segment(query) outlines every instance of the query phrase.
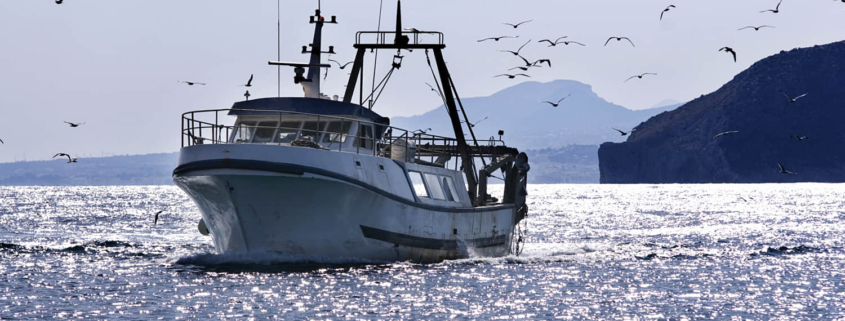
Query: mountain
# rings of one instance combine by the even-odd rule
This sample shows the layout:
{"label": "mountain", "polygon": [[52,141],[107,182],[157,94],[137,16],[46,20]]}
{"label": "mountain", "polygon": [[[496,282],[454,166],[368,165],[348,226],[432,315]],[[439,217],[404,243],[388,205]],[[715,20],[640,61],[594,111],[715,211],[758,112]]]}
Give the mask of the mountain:
{"label": "mountain", "polygon": [[91,186],[114,185],[172,185],[172,171],[177,166],[178,153],[167,153],[165,154],[155,154],[93,158],[82,158],[76,163],[67,163],[67,159],[8,163],[0,163],[0,186]]}
{"label": "mountain", "polygon": [[[621,136],[610,128],[615,127],[623,130],[630,129],[650,117],[673,108],[672,106],[643,110],[632,110],[608,102],[597,95],[590,86],[576,81],[566,80],[557,80],[548,83],[524,82],[502,90],[490,96],[461,99],[471,122],[480,122],[473,129],[478,139],[486,139],[497,134],[498,130],[505,130],[504,140],[510,145],[522,150],[529,149],[557,148],[572,144],[595,145],[608,141],[622,141]],[[422,115],[410,117],[391,117],[392,126],[410,130],[431,128],[430,133],[453,137],[453,132],[445,106],[441,106]],[[538,101],[555,101],[572,94],[556,108]]]}
{"label": "mountain", "polygon": [[[694,100],[673,111],[658,115],[641,124],[625,143],[604,143],[599,150],[601,183],[751,183],[774,182],[845,182],[845,135],[842,124],[845,113],[845,41],[831,44],[782,52],[759,61],[714,92]],[[782,163],[787,169],[798,174],[781,174],[777,163]],[[781,90],[793,97],[808,93],[793,103],[782,94]],[[714,139],[715,134],[727,131],[739,132]],[[799,141],[790,135],[810,136],[807,140]]]}

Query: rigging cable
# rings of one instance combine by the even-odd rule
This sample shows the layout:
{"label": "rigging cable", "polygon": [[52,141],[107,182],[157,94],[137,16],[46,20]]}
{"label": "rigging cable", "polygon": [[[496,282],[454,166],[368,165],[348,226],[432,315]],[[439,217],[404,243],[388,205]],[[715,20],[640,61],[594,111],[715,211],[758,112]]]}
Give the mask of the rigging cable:
{"label": "rigging cable", "polygon": [[[375,50],[373,68],[372,87],[371,85],[372,91],[370,97],[372,97],[375,92],[375,80],[377,69],[378,54],[378,50],[376,48]],[[379,14],[379,18],[377,30],[380,34],[380,28],[382,17],[383,0],[381,0],[380,3]],[[369,108],[371,111],[374,105],[374,102],[370,101]],[[363,84],[362,89],[363,91]]]}
{"label": "rigging cable", "polygon": [[393,67],[385,76],[377,86],[374,86],[373,91],[365,100],[369,100],[374,97],[373,96],[375,93],[376,89],[381,87],[381,91],[380,89],[378,96],[376,96],[374,101],[371,101],[371,103],[370,110],[375,105],[375,101],[377,101],[383,91],[386,86],[386,82],[391,78],[393,71],[397,68]]}
{"label": "rigging cable", "polygon": [[447,109],[447,113],[448,111],[448,106],[447,108],[445,97],[441,88],[440,82],[436,76],[431,63],[429,55],[429,50],[427,49],[426,48],[425,53],[427,62],[429,67],[432,74],[433,79],[435,83],[439,94],[444,105]]}
{"label": "rigging cable", "polygon": [[[469,123],[469,120],[465,111],[453,80],[450,73],[449,75],[449,81],[451,85],[454,94],[457,101],[460,106],[460,108],[466,122]],[[471,126],[467,126],[473,140],[475,146],[480,150],[480,147],[477,140],[473,130]],[[485,167],[487,167],[486,161],[482,155],[481,160]]]}

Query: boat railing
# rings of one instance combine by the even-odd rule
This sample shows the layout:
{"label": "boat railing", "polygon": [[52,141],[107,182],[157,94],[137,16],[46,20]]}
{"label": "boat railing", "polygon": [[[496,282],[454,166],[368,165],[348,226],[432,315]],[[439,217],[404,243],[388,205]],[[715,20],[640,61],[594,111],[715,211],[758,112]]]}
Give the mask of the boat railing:
{"label": "boat railing", "polygon": [[[361,31],[356,33],[356,45],[379,46],[391,47],[396,45],[395,41],[398,32],[392,31]],[[430,45],[444,46],[444,36],[442,32],[428,31],[422,31],[417,30],[413,31],[404,31],[399,33],[400,36],[407,36],[408,44],[401,44],[412,48],[418,46],[432,46]]]}
{"label": "boat railing", "polygon": [[[286,111],[279,111],[236,109],[212,109],[186,112],[182,114],[182,147],[212,144],[251,144],[296,146],[390,158],[394,158],[399,150],[403,151],[406,162],[426,163],[437,166],[444,166],[448,159],[459,155],[456,139],[427,133],[421,130],[408,130],[355,118]],[[236,127],[227,116],[232,111],[264,117],[253,125]],[[488,147],[483,150],[495,150],[495,147],[506,148],[504,141],[492,137],[487,140],[479,140],[478,145]],[[309,123],[316,124],[316,128],[307,128],[302,123],[296,128],[283,127],[286,121],[291,122]],[[361,130],[362,125],[370,125],[373,131],[371,136]],[[279,136],[286,131],[293,136],[286,140]],[[274,122],[275,126],[259,126],[265,122]],[[408,152],[409,147],[416,147],[416,153]],[[266,136],[256,139],[260,131]],[[239,130],[248,132],[243,138]],[[350,139],[355,140],[353,144],[346,144]],[[482,152],[475,156],[489,156]]]}

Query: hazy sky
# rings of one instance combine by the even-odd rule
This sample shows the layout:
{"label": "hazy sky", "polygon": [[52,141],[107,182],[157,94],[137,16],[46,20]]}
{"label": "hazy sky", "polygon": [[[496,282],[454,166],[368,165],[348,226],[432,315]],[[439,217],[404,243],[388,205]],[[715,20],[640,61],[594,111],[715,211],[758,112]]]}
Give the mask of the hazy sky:
{"label": "hazy sky", "polygon": [[[2,0],[0,4],[0,136],[7,144],[0,146],[0,161],[46,159],[59,152],[92,156],[176,151],[180,146],[180,113],[191,110],[229,108],[234,101],[243,99],[244,88],[238,87],[254,72],[253,98],[276,95],[276,69],[266,63],[276,59],[276,0],[235,0],[67,0],[60,6],[49,0]],[[551,58],[554,68],[532,69],[532,82],[571,79],[590,84],[602,98],[632,109],[649,108],[666,99],[685,101],[713,91],[759,59],[789,49],[839,41],[845,39],[845,3],[829,0],[784,0],[779,14],[758,12],[776,6],[777,0],[663,1],[595,0],[404,0],[404,26],[444,32],[447,46],[444,54],[462,97],[485,96],[521,81],[492,77],[520,64],[521,60],[497,49],[515,49],[531,38],[522,54],[531,59]],[[396,72],[375,110],[385,116],[414,115],[437,107],[440,99],[423,84],[432,81],[422,51],[405,54],[403,68]],[[336,45],[336,60],[352,61],[354,35],[357,30],[377,29],[379,0],[323,0],[323,14],[338,16],[339,25],[326,25],[323,43]],[[316,7],[316,1],[282,1],[282,61],[306,61],[307,56],[300,54],[301,46],[310,42],[313,30],[306,20]],[[331,69],[324,93],[342,95],[347,70]],[[282,95],[301,96],[301,87],[292,83],[293,71],[282,69]],[[588,45],[548,47],[535,41],[562,36]],[[396,1],[384,0],[383,29],[393,29]],[[378,79],[389,67],[393,52],[381,51]],[[630,36],[637,48],[621,42],[602,46],[608,36]],[[646,71],[660,74],[656,77],[623,83],[626,78]],[[478,38],[517,34],[521,38],[479,43]],[[737,49],[739,62],[734,63],[728,54],[716,51],[725,45]],[[765,24],[777,27],[772,29],[736,31],[742,26]],[[535,19],[516,30],[500,23]],[[677,5],[659,22],[660,11],[669,4]],[[87,122],[81,128],[69,129],[64,121]],[[205,82],[209,85],[189,87],[178,80]],[[368,68],[366,84],[371,82],[372,70]],[[368,55],[367,66],[372,66],[372,55]]]}

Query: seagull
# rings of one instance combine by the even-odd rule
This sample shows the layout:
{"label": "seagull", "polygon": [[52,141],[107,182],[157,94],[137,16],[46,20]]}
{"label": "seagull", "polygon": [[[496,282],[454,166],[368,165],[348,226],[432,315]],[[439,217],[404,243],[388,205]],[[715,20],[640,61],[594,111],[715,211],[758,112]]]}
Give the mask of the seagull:
{"label": "seagull", "polygon": [[724,51],[732,54],[735,62],[737,61],[736,54],[736,53],[733,48],[728,47],[724,47],[718,50],[721,51],[719,52]]}
{"label": "seagull", "polygon": [[776,27],[766,25],[762,25],[760,26],[749,26],[738,29],[738,31],[740,31],[746,29],[754,29],[755,31],[759,31],[759,29],[768,27],[769,28],[774,28]]}
{"label": "seagull", "polygon": [[498,50],[501,52],[507,52],[511,53],[516,56],[519,56],[519,52],[529,43],[532,41],[530,39],[529,41],[522,45],[517,51],[503,50]]}
{"label": "seagull", "polygon": [[748,202],[746,199],[740,196],[739,198],[738,196],[738,200],[742,200],[744,202]]}
{"label": "seagull", "polygon": [[666,12],[670,11],[670,8],[675,8],[675,5],[670,5],[664,9],[661,13],[660,16],[660,20],[662,21],[663,16]]}
{"label": "seagull", "polygon": [[413,33],[420,33],[421,31],[415,28],[405,28],[402,30],[407,30]]}
{"label": "seagull", "polygon": [[780,169],[780,173],[785,174],[796,174],[796,173],[786,170],[782,164],[778,162],[778,165]]}
{"label": "seagull", "polygon": [[779,6],[781,5],[782,1],[783,0],[780,0],[778,4],[775,9],[770,9],[762,11],[760,11],[760,13],[769,12],[775,13],[779,13]]}
{"label": "seagull", "polygon": [[551,67],[551,63],[550,59],[540,59],[536,61],[531,65],[541,65],[543,63],[547,63],[549,67]]}
{"label": "seagull", "polygon": [[328,59],[328,61],[330,61],[336,63],[341,70],[345,69],[348,65],[352,63],[352,61],[348,62],[344,64],[341,64],[341,63],[337,61],[332,59]]}
{"label": "seagull", "polygon": [[807,136],[802,136],[794,135],[789,136],[792,138],[796,138],[799,141],[805,140],[810,138]]}
{"label": "seagull", "polygon": [[505,76],[509,78],[509,79],[513,79],[518,76],[522,76],[530,78],[530,76],[525,74],[521,74],[522,73],[518,74],[501,74],[493,77],[500,77]]}
{"label": "seagull", "polygon": [[571,43],[577,44],[583,46],[587,46],[584,44],[579,42],[573,41],[562,41],[564,42],[560,42],[568,46]]}
{"label": "seagull", "polygon": [[498,37],[491,37],[479,40],[476,42],[483,42],[489,40],[493,40],[498,42],[501,39],[513,38],[517,38],[520,36],[502,36]]}
{"label": "seagull", "polygon": [[626,37],[611,37],[606,41],[605,46],[607,46],[607,45],[611,40],[615,39],[618,41],[622,41],[620,40],[624,39],[630,42],[633,47],[635,47],[634,43],[628,38]]}
{"label": "seagull", "polygon": [[722,136],[732,134],[740,132],[738,131],[726,131],[728,132],[723,132],[718,134],[713,137],[715,139]]}
{"label": "seagull", "polygon": [[784,92],[782,91],[780,91],[781,93],[789,99],[791,103],[795,103],[797,99],[799,99],[807,95],[807,93],[804,94],[794,98],[792,98]]}
{"label": "seagull", "polygon": [[64,122],[70,125],[70,127],[74,128],[79,126],[85,124],[84,122],[80,123],[73,123],[65,121]]}
{"label": "seagull", "polygon": [[5,143],[1,140],[0,139],[0,144],[4,144]]}
{"label": "seagull", "polygon": [[571,94],[570,94],[565,97],[562,98],[556,102],[546,101],[539,101],[542,103],[547,103],[553,106],[554,107],[558,107],[561,102],[571,96]]}
{"label": "seagull", "polygon": [[469,121],[464,121],[461,123],[466,123],[472,128],[473,128],[479,123],[483,121],[488,119],[488,117],[484,117],[484,118],[474,123],[470,123]]}
{"label": "seagull", "polygon": [[443,98],[441,94],[441,93],[428,83],[427,82],[424,84],[428,85],[429,88],[439,96],[442,98]]}
{"label": "seagull", "polygon": [[511,26],[515,29],[519,27],[520,25],[534,21],[532,20],[527,20],[529,21],[525,21],[515,24],[507,23],[503,23],[503,25],[507,25]]}
{"label": "seagull", "polygon": [[411,132],[414,134],[415,134],[415,136],[422,134],[427,134],[428,131],[431,131],[431,128],[428,128],[424,130],[422,129],[418,129]]}
{"label": "seagull", "polygon": [[644,73],[642,74],[633,76],[629,78],[624,82],[626,82],[634,78],[642,79],[645,75],[657,75],[657,73]]}
{"label": "seagull", "polygon": [[527,71],[529,68],[536,67],[540,67],[535,65],[531,65],[529,66],[522,66],[514,67],[507,70],[511,71],[509,70],[519,69],[523,71]]}
{"label": "seagull", "polygon": [[634,131],[636,130],[634,129],[629,132],[625,132],[615,128],[611,128],[617,131],[622,135],[620,136],[625,136]]}
{"label": "seagull", "polygon": [[179,83],[184,83],[190,86],[199,85],[206,85],[206,83],[195,82],[187,81],[179,81]]}
{"label": "seagull", "polygon": [[161,211],[157,211],[154,215],[154,225],[156,225],[159,217],[159,213],[160,214],[165,211],[163,210],[159,210]]}
{"label": "seagull", "polygon": [[59,153],[55,155],[54,154],[53,158],[60,157],[60,156],[67,157],[68,159],[68,163],[76,163],[78,159],[78,156],[77,158],[73,158],[69,155],[64,153]]}
{"label": "seagull", "polygon": [[544,39],[537,42],[539,43],[543,42],[547,42],[550,44],[549,47],[553,47],[561,43],[563,43],[559,40],[566,38],[568,38],[567,36],[563,36],[556,39],[554,42],[548,39]]}
{"label": "seagull", "polygon": [[249,98],[251,95],[248,90],[247,90],[244,95],[247,101],[249,100]]}
{"label": "seagull", "polygon": [[242,85],[242,87],[249,87],[253,86],[251,84],[254,75],[253,75],[252,73],[248,81],[245,85]]}

